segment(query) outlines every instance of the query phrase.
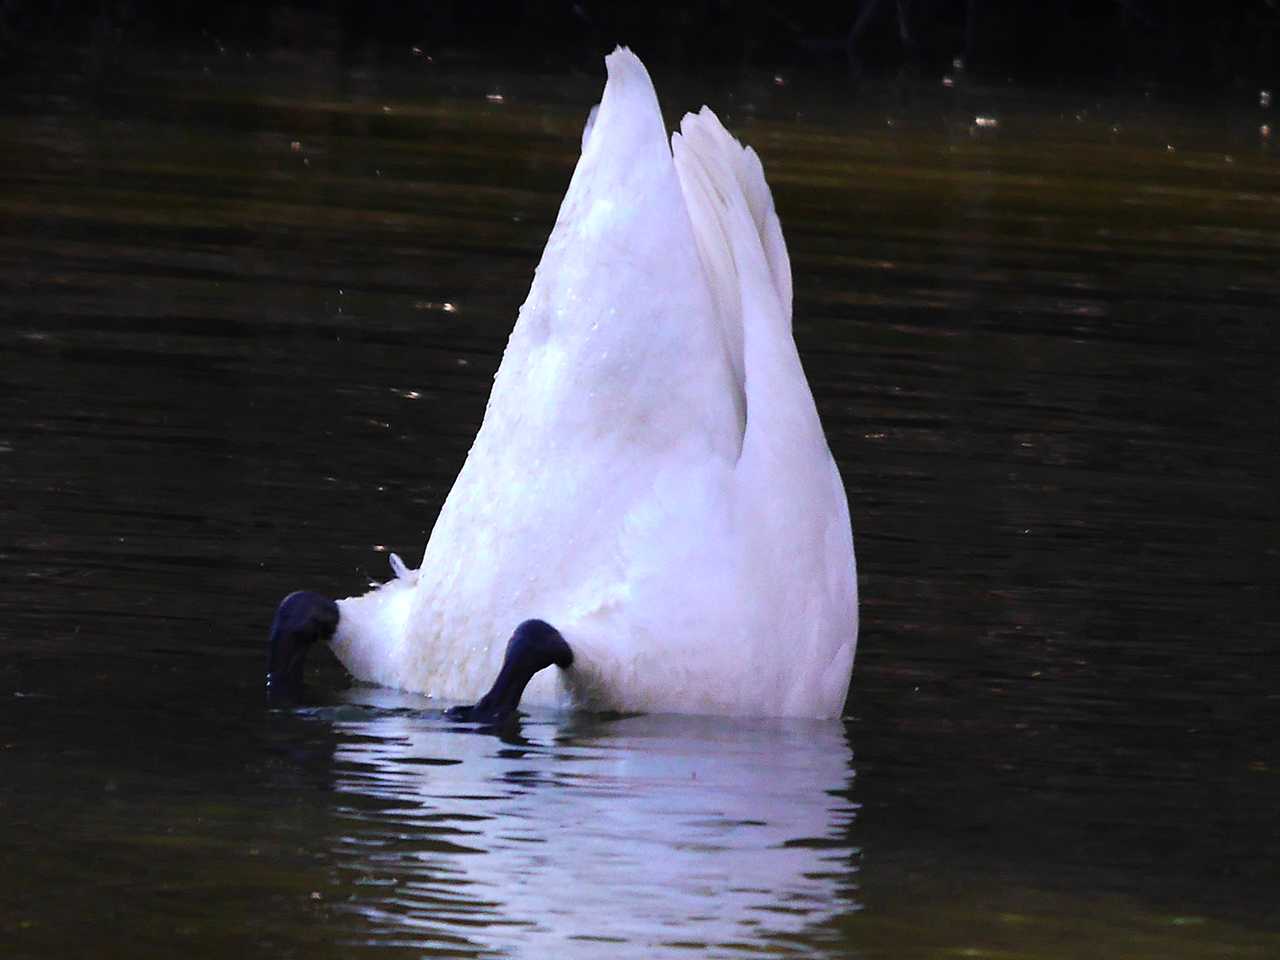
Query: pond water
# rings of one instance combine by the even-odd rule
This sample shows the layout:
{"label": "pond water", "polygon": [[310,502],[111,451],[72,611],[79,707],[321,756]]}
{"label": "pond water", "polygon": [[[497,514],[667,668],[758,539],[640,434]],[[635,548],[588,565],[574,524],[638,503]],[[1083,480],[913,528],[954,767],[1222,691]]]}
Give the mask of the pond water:
{"label": "pond water", "polygon": [[670,120],[707,101],[762,155],[794,259],[797,341],[852,501],[864,619],[846,720],[829,724],[533,713],[500,735],[445,721],[432,701],[348,683],[331,658],[319,664],[306,707],[268,710],[262,695],[266,627],[278,598],[299,586],[345,596],[386,571],[387,551],[417,556],[480,421],[491,378],[577,155],[581,125],[604,75],[540,76],[446,60],[350,70],[333,61],[174,57],[95,75],[34,71],[7,84],[2,109],[0,420],[0,953],[7,957],[695,956],[1264,958],[1280,955],[1277,535],[1280,167],[1256,93],[1187,104],[1151,91],[1098,95],[922,80],[857,89],[825,74],[654,77]]}

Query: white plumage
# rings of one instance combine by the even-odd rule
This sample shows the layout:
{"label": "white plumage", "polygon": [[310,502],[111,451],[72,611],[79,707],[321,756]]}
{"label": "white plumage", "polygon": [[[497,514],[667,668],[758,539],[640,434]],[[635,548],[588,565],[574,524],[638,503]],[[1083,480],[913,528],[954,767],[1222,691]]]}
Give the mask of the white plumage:
{"label": "white plumage", "polygon": [[583,137],[583,151],[494,382],[482,427],[432,532],[421,566],[362,596],[343,599],[332,649],[357,678],[455,701],[473,701],[489,689],[515,624],[536,616],[557,627],[576,655],[571,670],[545,669],[530,683],[523,702],[630,711],[831,717],[842,710],[858,636],[856,572],[847,502],[791,334],[791,276],[786,248],[758,157],[731,137],[709,109],[685,117],[669,148],[652,83],[639,58],[620,48],[607,58],[608,83]]}

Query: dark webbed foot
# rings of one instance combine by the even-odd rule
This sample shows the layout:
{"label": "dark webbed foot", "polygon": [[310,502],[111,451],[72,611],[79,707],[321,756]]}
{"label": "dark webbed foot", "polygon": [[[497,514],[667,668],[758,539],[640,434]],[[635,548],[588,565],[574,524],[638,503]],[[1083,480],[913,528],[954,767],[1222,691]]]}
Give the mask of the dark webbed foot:
{"label": "dark webbed foot", "polygon": [[472,722],[497,723],[514,713],[528,683],[535,673],[551,665],[567,668],[572,665],[574,657],[571,649],[557,630],[541,620],[528,620],[518,626],[509,641],[501,670],[491,689],[475,705],[455,707],[446,711],[446,715],[452,719]]}
{"label": "dark webbed foot", "polygon": [[273,622],[269,642],[267,684],[269,696],[288,698],[296,697],[301,690],[305,657],[310,648],[318,641],[328,641],[333,635],[339,619],[338,607],[334,601],[320,594],[307,591],[298,591],[285,597],[278,609]]}

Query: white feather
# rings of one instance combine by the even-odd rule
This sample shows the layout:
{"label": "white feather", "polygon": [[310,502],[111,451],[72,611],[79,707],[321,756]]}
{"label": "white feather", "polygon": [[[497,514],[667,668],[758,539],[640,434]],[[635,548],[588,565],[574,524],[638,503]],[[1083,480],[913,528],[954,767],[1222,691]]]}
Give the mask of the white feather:
{"label": "white feather", "polygon": [[538,673],[525,694],[525,702],[636,711],[831,717],[839,714],[848,685],[857,637],[857,591],[852,537],[845,491],[824,436],[791,334],[791,274],[786,248],[759,159],[728,134],[709,108],[685,117],[669,148],[653,86],[639,58],[620,48],[607,58],[609,78],[559,215],[500,364],[482,427],[436,523],[416,578],[402,575],[368,594],[343,600],[334,650],[356,677],[452,700],[476,700],[496,677],[510,631],[523,619],[542,618],[558,628],[575,653],[574,668]]}

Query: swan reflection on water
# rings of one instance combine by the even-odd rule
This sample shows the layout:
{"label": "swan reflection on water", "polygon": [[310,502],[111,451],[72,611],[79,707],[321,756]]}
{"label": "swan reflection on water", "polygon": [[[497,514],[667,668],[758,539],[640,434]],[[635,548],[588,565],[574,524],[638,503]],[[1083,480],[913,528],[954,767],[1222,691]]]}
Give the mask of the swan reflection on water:
{"label": "swan reflection on water", "polygon": [[451,723],[419,697],[362,687],[347,694],[349,704],[327,712],[338,741],[333,766],[341,818],[336,860],[358,890],[351,906],[366,922],[366,941],[484,953],[527,949],[544,956],[598,955],[604,941],[611,956],[651,954],[654,946],[756,950],[772,939],[819,936],[818,925],[857,906],[851,882],[858,853],[848,840],[856,806],[847,796],[854,775],[844,726],[834,721],[776,721],[644,715],[610,718],[546,713],[527,717],[500,733]]}

